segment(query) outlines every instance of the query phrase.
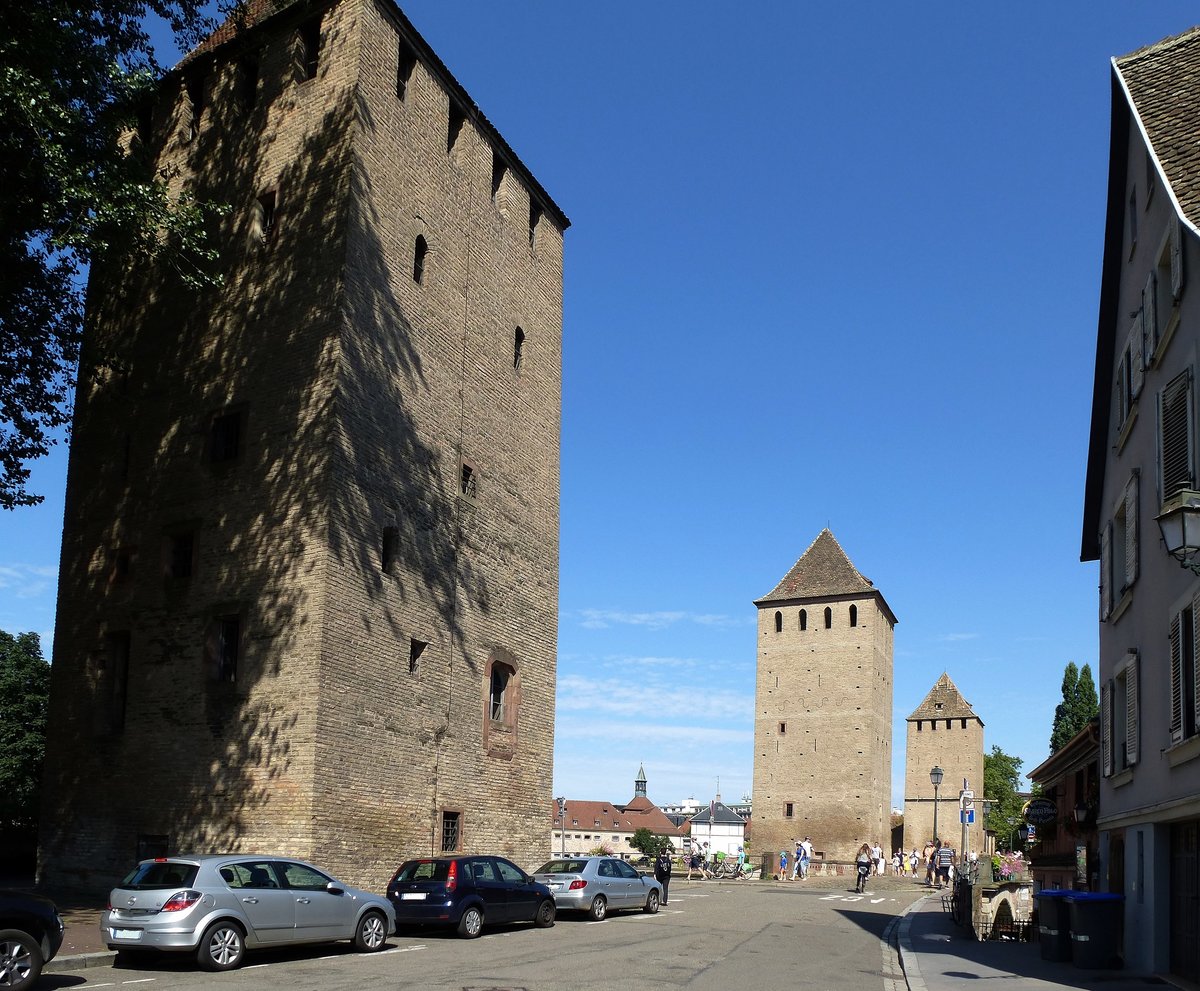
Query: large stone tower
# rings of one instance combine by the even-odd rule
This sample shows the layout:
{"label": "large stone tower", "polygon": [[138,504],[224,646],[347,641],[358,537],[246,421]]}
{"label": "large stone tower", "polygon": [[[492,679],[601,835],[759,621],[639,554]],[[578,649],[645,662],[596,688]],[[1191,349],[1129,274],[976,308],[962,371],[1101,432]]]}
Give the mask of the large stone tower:
{"label": "large stone tower", "polygon": [[863,842],[887,843],[889,833],[893,675],[893,631],[896,619],[881,593],[854,567],[830,531],[825,528],[773,591],[755,603],[759,611],[753,790],[753,841],[756,852],[777,853],[797,837],[810,836],[818,853],[828,859],[847,860]]}
{"label": "large stone tower", "polygon": [[40,854],[42,876],[59,884],[104,886],[140,856],[176,851],[264,850],[309,857],[351,882],[376,889],[405,856],[450,850],[503,852],[526,864],[544,856],[551,781],[556,654],[563,232],[569,221],[392,0],[254,0],[170,74],[132,139],[132,153],[202,199],[232,205],[213,225],[224,287],[190,292],[172,271],[112,258],[92,268],[88,342],[79,391],[68,478]]}
{"label": "large stone tower", "polygon": [[959,797],[966,779],[976,796],[974,825],[969,827],[970,850],[982,850],[983,826],[983,723],[946,673],[943,673],[920,705],[907,719],[907,734],[903,839],[905,850],[921,850],[924,843],[934,837],[934,791],[929,772],[937,766],[943,770],[943,779],[937,793],[937,825],[942,837],[959,850],[961,841]]}

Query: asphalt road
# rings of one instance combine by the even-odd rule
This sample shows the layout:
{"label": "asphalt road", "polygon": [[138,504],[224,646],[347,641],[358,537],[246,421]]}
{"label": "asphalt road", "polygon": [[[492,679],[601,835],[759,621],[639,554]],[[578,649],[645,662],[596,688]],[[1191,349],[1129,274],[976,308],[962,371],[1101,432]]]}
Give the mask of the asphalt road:
{"label": "asphalt road", "polygon": [[393,937],[386,951],[369,955],[355,953],[347,944],[249,955],[242,970],[216,975],[198,971],[191,959],[163,958],[126,967],[101,968],[44,976],[43,988],[132,988],[146,991],[203,988],[335,991],[339,989],[454,989],[458,991],[551,991],[557,989],[736,991],[747,988],[764,991],[794,987],[888,991],[896,986],[882,938],[891,922],[921,893],[908,885],[888,886],[859,897],[848,890],[754,883],[691,885],[675,882],[670,903],[657,914],[623,913],[597,923],[564,914],[550,930],[518,925],[490,931],[473,942],[433,930]]}

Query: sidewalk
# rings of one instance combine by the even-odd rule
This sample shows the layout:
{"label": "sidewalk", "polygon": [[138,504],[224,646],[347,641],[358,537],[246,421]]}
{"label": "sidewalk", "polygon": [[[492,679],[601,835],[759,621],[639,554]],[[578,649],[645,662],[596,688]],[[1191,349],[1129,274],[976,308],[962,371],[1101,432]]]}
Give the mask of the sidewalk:
{"label": "sidewalk", "polygon": [[954,924],[950,916],[942,910],[940,897],[932,894],[915,903],[900,922],[898,940],[901,961],[909,991],[959,991],[967,982],[994,981],[1006,991],[1049,991],[1056,988],[1087,989],[1091,991],[1144,991],[1148,985],[1171,986],[1159,978],[1111,970],[1093,970],[1078,968],[1069,962],[1043,961],[1038,942],[978,941],[965,929]]}
{"label": "sidewalk", "polygon": [[108,950],[102,938],[99,925],[107,893],[91,897],[74,892],[67,893],[39,888],[26,876],[0,876],[0,887],[26,892],[50,898],[55,904],[65,924],[63,942],[56,957],[45,966],[44,973],[58,973],[100,966],[110,966],[116,954]]}

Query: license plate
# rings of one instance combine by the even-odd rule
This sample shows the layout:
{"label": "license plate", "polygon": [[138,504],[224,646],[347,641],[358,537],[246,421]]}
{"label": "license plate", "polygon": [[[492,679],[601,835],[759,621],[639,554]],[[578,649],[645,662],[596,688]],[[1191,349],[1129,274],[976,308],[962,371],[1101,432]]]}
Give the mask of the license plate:
{"label": "license plate", "polygon": [[426,893],[401,893],[401,901],[407,901],[426,900]]}
{"label": "license plate", "polygon": [[132,929],[121,929],[111,928],[112,939],[140,940],[142,934],[142,930]]}
{"label": "license plate", "polygon": [[548,885],[548,886],[551,891],[558,891],[562,889],[562,883],[552,883]]}

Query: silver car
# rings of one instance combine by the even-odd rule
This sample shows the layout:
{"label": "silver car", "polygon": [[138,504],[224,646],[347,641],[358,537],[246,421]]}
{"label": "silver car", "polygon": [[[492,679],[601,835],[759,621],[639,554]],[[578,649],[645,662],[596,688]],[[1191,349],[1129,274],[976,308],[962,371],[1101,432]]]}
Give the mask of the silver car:
{"label": "silver car", "polygon": [[549,861],[534,873],[534,879],[548,887],[553,894],[557,910],[586,911],[594,921],[604,920],[609,911],[623,909],[640,909],[648,913],[658,912],[661,896],[661,885],[654,878],[641,875],[627,863],[617,858],[594,856],[563,858]]}
{"label": "silver car", "polygon": [[394,912],[386,898],[341,884],[314,866],[291,858],[245,855],[203,855],[160,858],[140,862],[111,893],[100,923],[103,938],[110,949],[131,953],[151,950],[193,952],[202,968],[219,972],[239,967],[247,949],[350,939],[363,952],[379,951],[396,928]]}

